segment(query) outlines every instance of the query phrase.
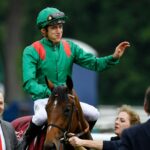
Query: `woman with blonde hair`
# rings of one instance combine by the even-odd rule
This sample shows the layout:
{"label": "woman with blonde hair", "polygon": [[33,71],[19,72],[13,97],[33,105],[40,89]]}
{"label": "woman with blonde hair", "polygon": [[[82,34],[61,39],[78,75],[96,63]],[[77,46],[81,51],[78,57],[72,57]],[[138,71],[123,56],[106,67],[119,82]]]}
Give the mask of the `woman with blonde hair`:
{"label": "woman with blonde hair", "polygon": [[131,106],[127,105],[122,105],[119,109],[118,107],[118,111],[117,115],[118,114],[115,120],[115,122],[114,133],[118,136],[114,138],[113,136],[111,139],[111,140],[120,139],[121,134],[124,129],[140,123],[140,118],[139,116],[134,110]]}
{"label": "woman with blonde hair", "polygon": [[127,105],[122,105],[118,110],[117,116],[115,120],[114,134],[115,132],[116,136],[114,137],[112,137],[110,141],[96,140],[87,140],[81,139],[75,136],[73,136],[70,138],[69,139],[70,144],[74,146],[75,147],[79,147],[81,146],[91,148],[98,150],[118,150],[118,148],[120,144],[120,137],[123,130],[132,126],[140,123],[140,118],[139,116],[134,110],[131,106]]}

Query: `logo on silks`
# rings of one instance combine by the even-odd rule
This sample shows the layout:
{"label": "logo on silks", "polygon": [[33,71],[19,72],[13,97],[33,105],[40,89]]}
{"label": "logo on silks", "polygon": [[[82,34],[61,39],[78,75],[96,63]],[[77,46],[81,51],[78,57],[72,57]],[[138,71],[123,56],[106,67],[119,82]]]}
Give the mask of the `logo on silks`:
{"label": "logo on silks", "polygon": [[24,131],[22,130],[18,131],[15,131],[15,133],[17,137],[17,139],[21,139],[24,133]]}

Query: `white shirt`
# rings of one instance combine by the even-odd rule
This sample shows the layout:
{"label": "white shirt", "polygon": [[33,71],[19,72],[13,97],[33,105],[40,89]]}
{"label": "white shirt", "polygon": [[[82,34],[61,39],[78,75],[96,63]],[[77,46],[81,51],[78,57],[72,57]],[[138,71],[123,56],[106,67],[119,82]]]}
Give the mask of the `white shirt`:
{"label": "white shirt", "polygon": [[6,150],[6,145],[3,133],[1,126],[1,123],[0,125],[0,132],[2,144],[2,149],[5,150]]}

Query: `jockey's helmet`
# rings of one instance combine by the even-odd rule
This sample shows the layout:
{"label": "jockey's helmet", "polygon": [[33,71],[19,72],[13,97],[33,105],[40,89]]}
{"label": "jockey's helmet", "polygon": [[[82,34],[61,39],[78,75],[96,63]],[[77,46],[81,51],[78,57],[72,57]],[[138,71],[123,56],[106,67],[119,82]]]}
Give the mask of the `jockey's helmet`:
{"label": "jockey's helmet", "polygon": [[40,11],[37,17],[37,19],[36,23],[39,29],[41,29],[47,26],[48,25],[53,25],[61,23],[65,23],[65,22],[67,18],[67,17],[64,13],[57,9],[52,7],[48,7]]}

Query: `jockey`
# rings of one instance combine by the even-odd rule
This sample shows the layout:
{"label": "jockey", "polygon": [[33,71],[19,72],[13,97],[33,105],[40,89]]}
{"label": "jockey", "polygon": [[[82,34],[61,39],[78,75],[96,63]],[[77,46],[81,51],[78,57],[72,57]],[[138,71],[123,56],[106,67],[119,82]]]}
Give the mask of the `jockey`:
{"label": "jockey", "polygon": [[[41,127],[47,120],[47,116],[45,108],[46,104],[47,104],[48,98],[51,93],[50,89],[46,86],[45,77],[46,75],[50,81],[51,80],[55,86],[65,84],[67,76],[68,75],[72,76],[72,72],[73,62],[87,69],[99,72],[111,67],[119,63],[119,59],[123,54],[126,48],[130,46],[129,42],[125,41],[120,43],[116,48],[113,54],[108,56],[99,58],[89,53],[87,53],[81,48],[70,40],[66,41],[62,40],[63,30],[63,26],[67,19],[67,16],[61,11],[55,8],[47,7],[39,12],[37,19],[37,25],[43,37],[41,40],[37,41],[30,45],[25,48],[23,54],[23,87],[25,91],[31,95],[34,102],[34,114],[31,122],[23,138],[24,142],[24,147],[26,147],[29,143],[36,135]],[[89,123],[91,130],[99,116],[99,111],[94,107],[86,103],[80,102],[83,112],[85,117]]]}

